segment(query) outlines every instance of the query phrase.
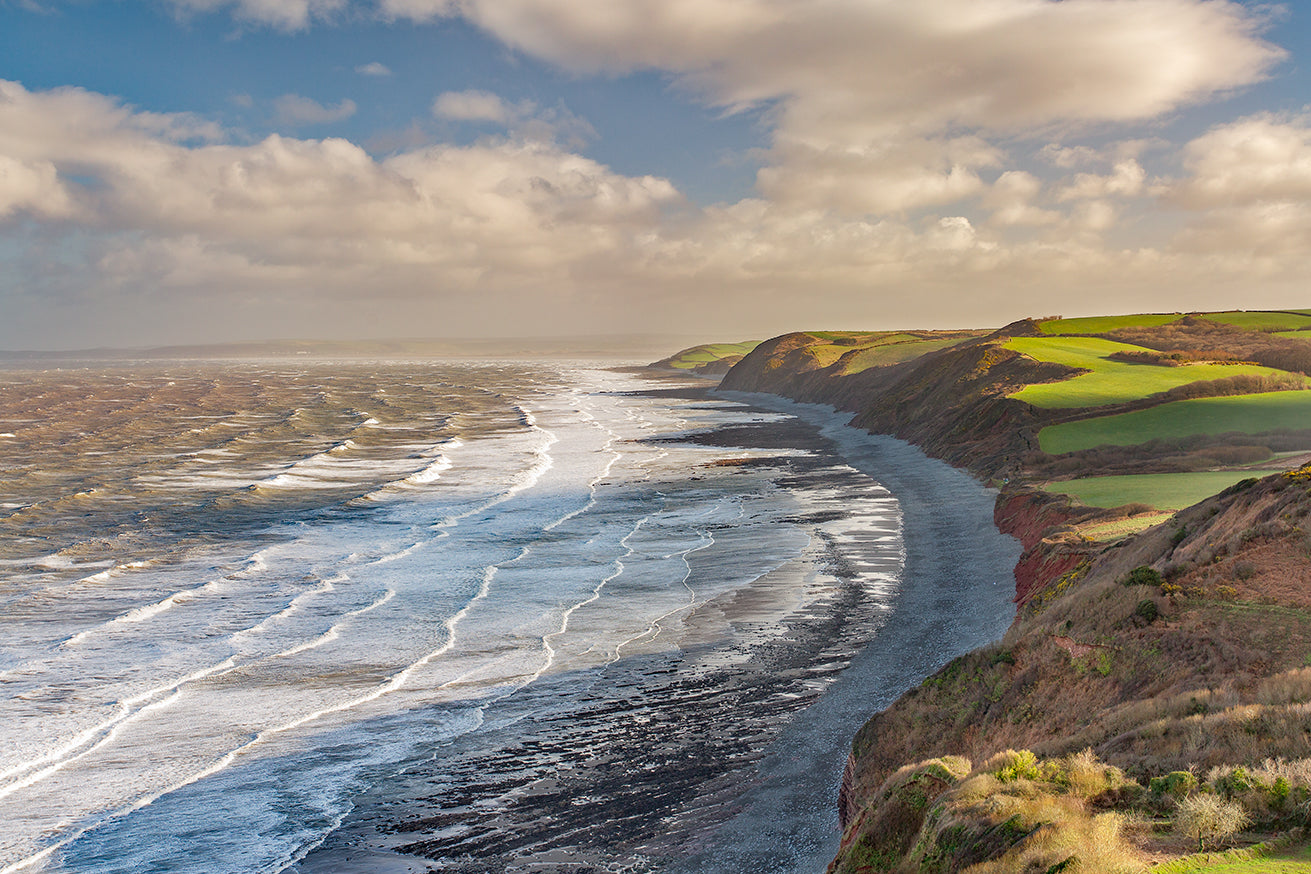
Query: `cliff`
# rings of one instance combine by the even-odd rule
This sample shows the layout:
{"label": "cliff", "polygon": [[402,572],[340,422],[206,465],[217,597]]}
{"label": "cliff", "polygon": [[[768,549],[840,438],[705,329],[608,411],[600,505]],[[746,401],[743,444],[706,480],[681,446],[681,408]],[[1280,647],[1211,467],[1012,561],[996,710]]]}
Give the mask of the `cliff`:
{"label": "cliff", "polygon": [[[957,659],[867,723],[855,738],[839,801],[844,836],[831,872],[916,871],[1134,871],[1187,853],[1191,845],[1170,833],[1184,828],[1183,803],[1208,794],[1244,812],[1256,838],[1285,832],[1311,818],[1311,557],[1311,469],[1242,482],[1135,536],[1109,541],[1086,537],[1089,525],[1130,516],[1150,508],[1098,509],[1032,486],[1036,473],[1198,470],[1197,452],[1217,454],[1229,436],[1127,448],[1099,448],[1055,458],[1040,451],[1037,434],[1047,425],[1154,406],[1167,398],[1136,399],[1096,410],[1041,409],[1010,396],[1026,386],[1067,380],[1078,369],[1034,360],[1005,346],[1011,338],[1037,334],[1035,322],[1023,321],[989,335],[964,338],[903,361],[863,369],[851,366],[856,353],[823,349],[816,334],[794,333],[761,343],[726,374],[722,389],[769,392],[850,411],[855,425],[904,439],[1001,487],[993,518],[999,529],[1018,538],[1026,549],[1015,570],[1017,617],[1002,642]],[[1284,760],[1307,763],[1306,773],[1276,773]]]}

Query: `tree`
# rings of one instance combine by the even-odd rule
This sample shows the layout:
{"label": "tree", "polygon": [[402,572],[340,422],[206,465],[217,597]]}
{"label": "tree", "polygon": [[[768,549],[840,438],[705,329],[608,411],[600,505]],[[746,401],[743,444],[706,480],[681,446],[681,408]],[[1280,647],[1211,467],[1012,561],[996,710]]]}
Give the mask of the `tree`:
{"label": "tree", "polygon": [[1198,840],[1198,852],[1204,851],[1206,840],[1218,841],[1230,837],[1250,823],[1249,817],[1240,804],[1226,801],[1213,794],[1197,794],[1180,801],[1175,819],[1175,830],[1187,836],[1196,835]]}

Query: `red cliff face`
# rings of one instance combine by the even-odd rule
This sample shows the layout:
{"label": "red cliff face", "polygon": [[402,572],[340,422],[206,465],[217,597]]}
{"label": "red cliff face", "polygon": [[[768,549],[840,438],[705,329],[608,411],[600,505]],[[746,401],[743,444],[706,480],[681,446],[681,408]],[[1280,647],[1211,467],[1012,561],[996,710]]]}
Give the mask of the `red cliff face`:
{"label": "red cliff face", "polygon": [[994,522],[999,530],[1018,539],[1025,550],[1014,570],[1017,603],[1024,604],[1036,593],[1052,585],[1090,560],[1095,553],[1093,546],[1071,532],[1068,526],[1097,511],[1072,506],[1067,497],[1029,489],[1000,495],[994,510]]}

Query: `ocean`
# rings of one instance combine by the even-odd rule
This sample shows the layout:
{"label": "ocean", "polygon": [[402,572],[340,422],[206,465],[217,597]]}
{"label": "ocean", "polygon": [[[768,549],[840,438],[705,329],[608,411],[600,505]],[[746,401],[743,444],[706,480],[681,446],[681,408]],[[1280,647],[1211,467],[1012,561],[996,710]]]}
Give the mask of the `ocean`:
{"label": "ocean", "polygon": [[1018,549],[990,527],[991,492],[905,445],[847,428],[833,411],[758,398],[714,395],[704,381],[573,361],[286,361],[85,363],[0,371],[0,871],[135,872],[555,871],[817,871],[836,847],[836,787],[850,738],[863,718],[957,653],[997,637],[1010,621],[1010,574]]}

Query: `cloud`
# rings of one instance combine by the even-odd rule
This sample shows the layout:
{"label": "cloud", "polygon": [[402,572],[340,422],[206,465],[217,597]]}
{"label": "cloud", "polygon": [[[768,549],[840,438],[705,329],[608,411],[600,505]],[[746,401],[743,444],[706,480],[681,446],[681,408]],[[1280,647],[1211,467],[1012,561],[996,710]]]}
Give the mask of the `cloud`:
{"label": "cloud", "polygon": [[0,221],[20,212],[43,218],[62,218],[70,216],[74,212],[71,196],[58,178],[55,166],[50,161],[22,161],[0,154]]}
{"label": "cloud", "polygon": [[392,75],[392,71],[388,67],[381,63],[376,61],[360,65],[355,67],[355,72],[362,75],[377,77],[386,77]]}
{"label": "cloud", "polygon": [[1187,145],[1184,151],[1184,166],[1188,176],[1171,192],[1174,201],[1189,207],[1248,205],[1271,202],[1311,202],[1311,116],[1287,116],[1261,114],[1216,127]]}
{"label": "cloud", "polygon": [[1001,153],[976,137],[950,139],[904,139],[885,141],[862,148],[826,148],[791,140],[777,144],[773,152],[774,163],[758,172],[758,188],[769,199],[801,208],[832,209],[854,215],[892,213],[952,203],[979,193],[984,187],[975,170],[998,165]]}
{"label": "cloud", "polygon": [[[1140,308],[1147,296],[1164,309],[1219,306],[1258,275],[1269,294],[1300,295],[1311,260],[1309,200],[1299,195],[1308,129],[1302,118],[1254,117],[1209,131],[1182,150],[1184,177],[1167,181],[1166,205],[1193,210],[1187,229],[1177,235],[1146,233],[1124,249],[1110,243],[1120,208],[1149,209],[1140,165],[1110,146],[1098,160],[1108,171],[1045,178],[1011,167],[1007,154],[981,135],[948,132],[882,140],[844,152],[798,136],[778,140],[759,197],[698,207],[665,178],[619,173],[553,138],[512,132],[549,114],[537,108],[514,124],[503,120],[529,110],[490,94],[508,131],[466,146],[412,144],[381,160],[346,139],[273,136],[251,144],[190,115],[148,114],[84,89],[33,90],[0,81],[0,223],[47,246],[23,245],[6,266],[52,301],[78,301],[88,345],[100,330],[144,331],[133,318],[150,311],[162,322],[196,320],[216,337],[239,335],[250,323],[278,333],[350,332],[366,317],[378,334],[529,333],[622,329],[686,330],[690,312],[705,329],[761,334],[806,324],[985,324],[1051,309],[1052,288],[1099,310]],[[0,335],[37,336],[32,321],[10,321]],[[70,337],[68,325],[50,326],[48,336]],[[5,307],[18,292],[0,288]]]}
{"label": "cloud", "polygon": [[1145,118],[1260,78],[1283,52],[1255,37],[1260,22],[1239,3],[1190,0],[924,0],[916,3],[813,0],[802,15],[780,0],[615,0],[601,9],[567,0],[470,0],[461,7],[465,15],[507,43],[566,68],[583,72],[661,69],[680,74],[718,104],[731,105],[779,99],[796,102],[793,111],[810,123],[822,123],[859,140],[886,126],[911,125],[921,131],[957,125],[1012,129],[1072,121],[1119,121]]}
{"label": "cloud", "polygon": [[391,20],[407,19],[419,22],[427,22],[439,17],[451,16],[458,13],[459,7],[457,0],[379,0],[378,7],[383,17]]}
{"label": "cloud", "polygon": [[506,123],[524,111],[530,111],[535,107],[530,103],[514,107],[509,106],[498,96],[489,92],[474,90],[468,90],[459,92],[445,92],[437,97],[432,106],[433,115],[442,119],[461,121],[478,121]]}
{"label": "cloud", "polygon": [[208,13],[228,9],[238,19],[289,31],[303,30],[315,20],[326,19],[349,6],[347,0],[167,0],[182,14]]}
{"label": "cloud", "polygon": [[1117,162],[1110,173],[1105,175],[1080,173],[1058,194],[1058,199],[1062,201],[1094,199],[1112,197],[1132,197],[1143,193],[1146,176],[1146,170],[1135,160],[1130,158]]}
{"label": "cloud", "polygon": [[292,126],[327,124],[347,119],[355,114],[357,107],[352,100],[344,99],[335,106],[321,104],[310,98],[292,94],[287,94],[275,99],[274,105],[278,120],[282,124]]}
{"label": "cloud", "polygon": [[1043,183],[1039,178],[1025,171],[1011,170],[1001,174],[982,199],[983,204],[992,210],[990,221],[995,224],[1005,226],[1044,226],[1056,223],[1061,218],[1057,212],[1036,205],[1043,191]]}
{"label": "cloud", "polygon": [[593,127],[562,104],[555,107],[540,108],[531,99],[509,102],[492,93],[479,90],[467,90],[458,92],[444,92],[435,99],[431,109],[433,116],[448,121],[495,124],[505,127],[512,136],[522,140],[542,142],[561,142],[571,148],[580,148],[597,135]]}
{"label": "cloud", "polygon": [[1215,127],[1183,147],[1184,177],[1161,184],[1160,192],[1166,203],[1191,211],[1193,217],[1173,241],[1180,251],[1212,257],[1227,255],[1246,262],[1257,277],[1281,265],[1302,260],[1311,248],[1311,116],[1262,113]]}

